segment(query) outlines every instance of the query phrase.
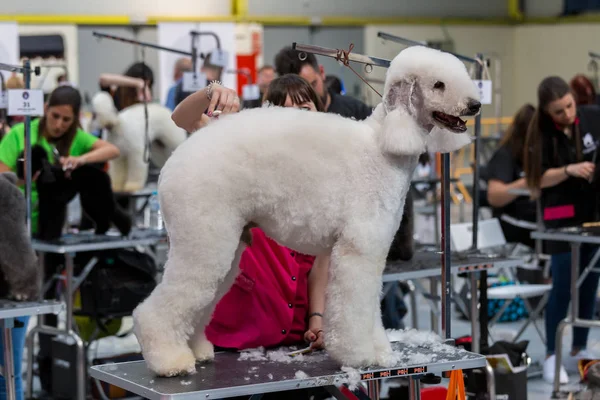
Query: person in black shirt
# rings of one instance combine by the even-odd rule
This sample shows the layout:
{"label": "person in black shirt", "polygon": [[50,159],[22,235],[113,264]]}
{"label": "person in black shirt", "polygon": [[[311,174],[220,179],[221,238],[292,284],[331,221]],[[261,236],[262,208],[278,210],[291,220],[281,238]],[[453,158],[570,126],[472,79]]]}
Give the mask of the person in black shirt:
{"label": "person in black shirt", "polygon": [[322,65],[319,65],[314,54],[307,54],[306,59],[300,61],[299,54],[300,52],[289,47],[285,47],[275,56],[275,67],[279,77],[290,73],[299,75],[309,82],[315,91],[321,98],[327,112],[341,115],[345,117],[363,120],[372,114],[372,107],[368,106],[359,100],[348,96],[337,94],[333,91],[328,90],[325,81],[325,71]]}
{"label": "person in black shirt", "polygon": [[[569,85],[560,77],[548,77],[542,81],[538,88],[538,107],[529,128],[525,145],[524,162],[527,185],[536,197],[541,191],[541,205],[545,228],[559,228],[580,225],[585,222],[597,220],[597,185],[599,180],[595,173],[597,169],[595,164],[600,134],[600,109],[596,106],[577,106]],[[553,381],[555,374],[555,360],[554,356],[557,326],[566,317],[570,296],[571,253],[568,243],[545,242],[545,252],[551,254],[552,287],[545,312],[547,343],[547,358],[544,364],[544,379],[549,382]],[[589,329],[577,327],[573,329],[572,351],[559,370],[560,383],[568,383],[567,370],[577,370],[577,360],[583,358],[596,359],[585,351]],[[592,272],[582,282],[579,289],[579,318],[593,320],[599,277],[598,273]],[[580,259],[580,272],[586,267],[598,249],[598,246],[582,245]]]}
{"label": "person in black shirt", "polygon": [[529,124],[535,112],[535,107],[530,104],[526,104],[519,109],[498,148],[487,165],[488,181],[487,199],[493,210],[493,216],[499,220],[507,242],[512,243],[521,243],[532,248],[534,247],[534,241],[530,235],[532,230],[536,230],[536,207],[529,195],[519,195],[511,192],[511,190],[527,190],[527,185],[523,168],[523,150]]}

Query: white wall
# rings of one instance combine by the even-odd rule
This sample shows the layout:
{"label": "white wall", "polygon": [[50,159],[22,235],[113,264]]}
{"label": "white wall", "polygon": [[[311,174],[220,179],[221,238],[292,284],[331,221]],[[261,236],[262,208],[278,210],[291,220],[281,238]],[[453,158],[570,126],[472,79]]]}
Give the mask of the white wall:
{"label": "white wall", "polygon": [[536,88],[543,78],[550,75],[557,75],[568,81],[577,73],[592,74],[588,69],[589,60],[588,51],[600,52],[600,44],[597,39],[600,35],[600,24],[566,24],[564,25],[543,25],[521,26],[516,28],[515,45],[514,72],[513,81],[515,101],[519,105],[529,101],[536,105]]}
{"label": "white wall", "polygon": [[[502,66],[501,71],[502,93],[503,91],[501,114],[506,115],[514,109],[513,101],[514,91],[512,81],[515,74],[514,67],[514,38],[515,32],[514,28],[506,26],[492,26],[488,27],[476,26],[449,26],[444,29],[434,26],[366,26],[365,31],[365,50],[368,55],[391,59],[403,49],[402,45],[389,42],[385,42],[377,37],[377,33],[380,31],[419,41],[442,40],[454,40],[454,49],[456,53],[472,56],[479,52],[497,57],[501,60]],[[380,68],[374,68],[373,72],[367,75],[368,78],[383,79],[385,71]],[[483,117],[495,117],[495,105],[484,106]],[[373,85],[376,89],[381,90],[382,85]],[[363,89],[375,96],[369,88]],[[493,78],[494,72],[491,68],[490,72]]]}

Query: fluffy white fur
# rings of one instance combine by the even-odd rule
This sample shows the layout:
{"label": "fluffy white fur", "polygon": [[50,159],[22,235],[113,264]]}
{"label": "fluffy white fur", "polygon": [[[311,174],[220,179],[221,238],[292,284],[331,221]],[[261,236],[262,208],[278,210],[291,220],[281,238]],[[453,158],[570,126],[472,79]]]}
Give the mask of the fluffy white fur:
{"label": "fluffy white fur", "polygon": [[[97,118],[97,124],[108,130],[107,140],[119,148],[121,155],[116,159],[111,161],[109,170],[114,192],[134,192],[140,190],[146,185],[148,173],[148,165],[144,160],[145,134],[145,121],[143,104],[134,105],[117,112],[112,98],[107,92],[99,92],[93,97],[92,106]],[[171,154],[187,137],[187,132],[175,125],[171,118],[171,111],[162,105],[154,103],[148,103],[148,133],[151,144],[150,153],[150,159],[157,167],[162,167]]]}
{"label": "fluffy white fur", "polygon": [[[303,253],[315,255],[331,253],[332,259],[327,290],[324,326],[327,351],[343,365],[354,367],[373,365],[389,366],[394,363],[393,353],[381,321],[379,302],[381,278],[389,248],[401,220],[405,198],[418,157],[427,148],[443,152],[453,151],[469,143],[468,135],[450,132],[432,118],[432,111],[439,111],[456,116],[478,113],[477,91],[463,64],[451,55],[423,47],[414,47],[402,51],[394,60],[387,74],[383,103],[378,105],[369,119],[360,122],[335,115],[274,107],[254,109],[226,116],[194,135],[175,151],[162,170],[159,182],[159,192],[162,210],[170,238],[169,256],[163,280],[149,297],[134,311],[135,331],[149,369],[160,375],[169,376],[194,372],[196,360],[213,359],[213,348],[203,333],[217,302],[227,291],[238,273],[238,263],[245,245],[240,239],[249,223],[256,224],[281,244]],[[445,90],[432,89],[437,81],[445,82]]]}

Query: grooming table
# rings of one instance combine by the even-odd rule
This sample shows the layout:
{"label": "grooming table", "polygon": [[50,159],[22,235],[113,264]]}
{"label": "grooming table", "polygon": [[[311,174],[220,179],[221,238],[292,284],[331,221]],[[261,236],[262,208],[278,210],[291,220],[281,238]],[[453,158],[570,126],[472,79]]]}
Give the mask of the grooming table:
{"label": "grooming table", "polygon": [[16,397],[15,384],[13,344],[12,339],[12,330],[15,326],[15,319],[21,317],[26,317],[44,314],[57,314],[63,310],[65,304],[53,301],[29,302],[17,302],[5,300],[0,300],[0,321],[3,332],[3,339],[4,363],[0,373],[5,378],[6,386],[6,395],[8,400],[14,400]]}
{"label": "grooming table", "polygon": [[[580,254],[581,244],[591,244],[596,246],[600,246],[600,227],[593,227],[589,228],[579,227],[572,227],[566,228],[532,232],[531,237],[537,240],[553,241],[570,243],[571,247],[571,312],[559,325],[557,329],[556,342],[556,365],[560,366],[562,359],[562,338],[564,330],[567,326],[577,327],[600,328],[600,321],[594,320],[585,320],[578,317],[579,313],[579,287],[587,275],[591,272],[600,273],[600,271],[594,268],[600,258],[600,249],[598,249],[592,259],[581,274],[579,274]],[[560,395],[560,385],[559,374],[556,374],[553,386],[553,399]]]}
{"label": "grooming table", "polygon": [[[431,307],[431,327],[434,332],[440,333],[438,304],[431,299],[437,298],[438,281],[441,276],[440,266],[441,262],[441,254],[437,251],[416,251],[411,261],[399,261],[388,263],[383,273],[384,293],[391,289],[394,282],[411,280],[420,292],[424,294],[427,292],[423,286],[418,280],[428,278],[430,283],[430,296],[425,296]],[[495,254],[463,254],[453,253],[451,259],[451,271],[452,275],[461,273],[476,274],[481,271],[485,270],[516,267],[522,263],[522,259]],[[411,290],[411,311],[413,328],[418,328],[418,315],[416,307],[416,295]],[[472,292],[470,308],[472,314],[476,315],[478,304],[478,296]],[[467,305],[459,301],[459,296],[453,296],[454,300],[467,316]],[[477,325],[477,319],[471,318],[472,332],[476,335]]]}
{"label": "grooming table", "polygon": [[171,378],[159,378],[147,369],[145,362],[140,361],[90,367],[90,375],[94,378],[124,389],[151,400],[184,399],[216,399],[308,388],[325,387],[338,399],[346,399],[337,387],[345,383],[357,383],[361,381],[376,381],[386,378],[411,377],[418,383],[420,377],[426,374],[440,374],[446,371],[479,368],[486,365],[486,357],[448,345],[440,344],[409,345],[396,342],[392,344],[396,352],[401,352],[401,362],[394,368],[371,368],[359,371],[343,372],[334,361],[329,358],[325,352],[311,353],[291,362],[269,361],[248,359],[240,361],[240,353],[217,353],[214,362],[197,364],[197,374]]}
{"label": "grooming table", "polygon": [[[76,398],[85,399],[86,380],[84,342],[73,329],[73,294],[78,286],[73,283],[74,258],[76,253],[129,248],[139,246],[149,246],[168,241],[165,230],[139,229],[134,228],[129,235],[125,237],[115,234],[97,235],[89,233],[68,234],[56,240],[48,241],[32,240],[32,246],[37,252],[46,253],[63,254],[65,258],[66,274],[65,291],[66,305],[66,329],[60,329],[43,325],[42,321],[27,334],[27,372],[26,397],[31,399],[33,387],[33,347],[35,335],[40,333],[52,335],[65,335],[72,338],[75,342],[77,347],[77,378],[78,392]],[[90,273],[91,269],[86,267],[77,281],[81,282]]]}

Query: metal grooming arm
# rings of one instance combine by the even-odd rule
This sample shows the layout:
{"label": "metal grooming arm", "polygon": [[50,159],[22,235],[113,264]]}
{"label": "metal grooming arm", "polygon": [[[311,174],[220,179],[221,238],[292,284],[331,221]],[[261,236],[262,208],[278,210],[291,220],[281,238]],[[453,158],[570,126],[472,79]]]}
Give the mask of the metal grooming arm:
{"label": "metal grooming arm", "polygon": [[[343,53],[343,51],[339,49],[334,49],[311,45],[299,44],[294,41],[292,48],[300,52],[300,56],[301,60],[305,59],[307,55],[302,55],[302,53],[310,53],[330,57],[339,60]],[[389,68],[391,61],[384,59],[369,56],[355,53],[351,53],[347,55],[347,60],[363,64],[367,67],[377,66],[378,67]]]}
{"label": "metal grooming arm", "polygon": [[[24,170],[26,183],[25,187],[26,209],[26,222],[27,230],[30,236],[32,231],[31,220],[32,208],[31,199],[32,185],[31,162],[31,116],[25,116],[24,129],[25,127],[25,141],[24,162],[25,166]],[[33,72],[36,76],[40,76],[40,67],[31,68],[30,60],[26,60],[22,66],[11,65],[0,63],[0,70],[19,73],[23,73],[25,88],[27,90],[31,89],[31,75]]]}

